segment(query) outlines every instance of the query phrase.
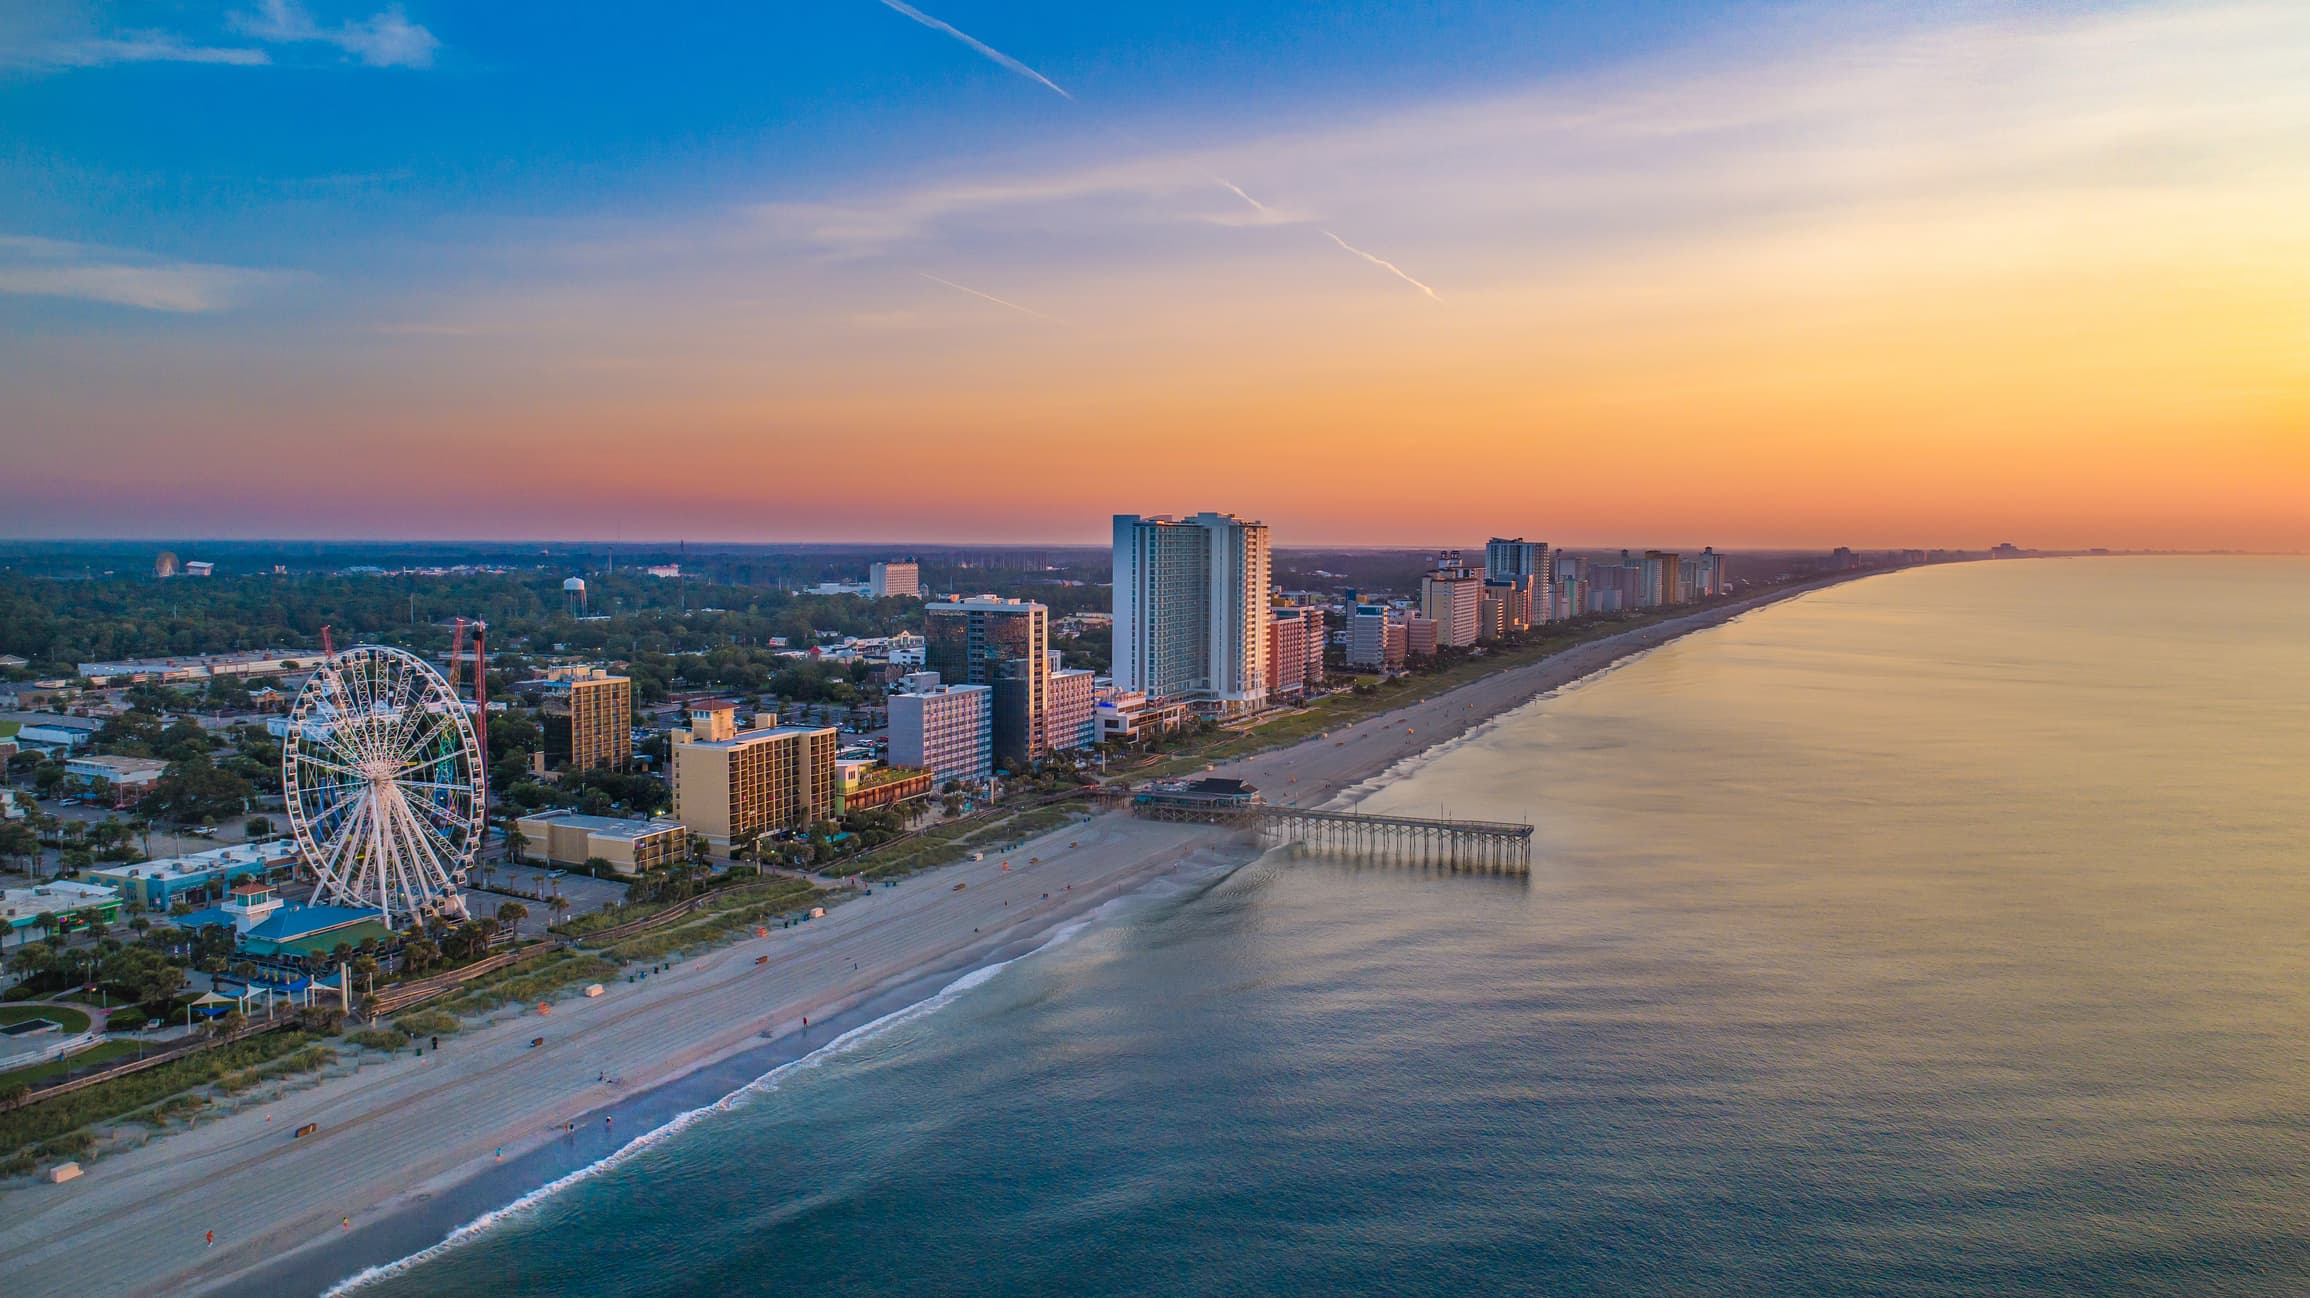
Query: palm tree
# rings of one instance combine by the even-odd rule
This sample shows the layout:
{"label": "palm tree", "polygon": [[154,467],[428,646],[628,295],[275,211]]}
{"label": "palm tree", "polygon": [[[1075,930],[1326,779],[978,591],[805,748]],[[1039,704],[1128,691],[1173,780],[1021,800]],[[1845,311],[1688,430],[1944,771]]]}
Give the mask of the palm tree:
{"label": "palm tree", "polygon": [[517,901],[506,901],[498,906],[495,912],[496,920],[508,929],[517,929],[521,920],[527,917],[530,912],[526,906]]}

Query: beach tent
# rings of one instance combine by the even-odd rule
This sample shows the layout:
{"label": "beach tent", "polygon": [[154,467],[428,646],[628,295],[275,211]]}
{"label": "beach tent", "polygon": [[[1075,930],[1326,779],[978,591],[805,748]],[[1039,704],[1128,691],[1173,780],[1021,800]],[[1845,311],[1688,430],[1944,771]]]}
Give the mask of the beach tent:
{"label": "beach tent", "polygon": [[235,999],[222,996],[211,990],[188,1004],[187,1009],[188,1016],[187,1023],[189,1028],[193,1010],[198,1009],[204,1017],[214,1018],[239,1004]]}

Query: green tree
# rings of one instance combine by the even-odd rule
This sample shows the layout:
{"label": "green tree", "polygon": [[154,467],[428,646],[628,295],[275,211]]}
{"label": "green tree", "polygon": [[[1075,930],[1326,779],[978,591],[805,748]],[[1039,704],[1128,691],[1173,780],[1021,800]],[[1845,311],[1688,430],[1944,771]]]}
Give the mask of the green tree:
{"label": "green tree", "polygon": [[38,834],[31,825],[21,820],[0,821],[0,858],[21,863],[37,856],[41,849]]}
{"label": "green tree", "polygon": [[145,814],[182,824],[210,822],[245,811],[253,792],[247,781],[215,766],[204,752],[172,763],[139,805]]}

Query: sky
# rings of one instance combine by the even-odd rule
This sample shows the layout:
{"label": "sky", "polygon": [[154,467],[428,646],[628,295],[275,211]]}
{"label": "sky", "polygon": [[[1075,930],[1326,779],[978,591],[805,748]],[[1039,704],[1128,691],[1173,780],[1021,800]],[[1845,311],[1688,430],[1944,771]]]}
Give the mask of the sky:
{"label": "sky", "polygon": [[1499,533],[1574,544],[2310,549],[2310,6],[2291,0],[2108,4],[1194,0],[1136,7],[985,0],[823,0],[710,5],[334,0],[119,3],[13,0],[0,5],[0,533],[13,536],[626,538],[758,541],[1098,541],[1111,513],[1230,510],[1268,520],[1278,544],[1428,545]]}

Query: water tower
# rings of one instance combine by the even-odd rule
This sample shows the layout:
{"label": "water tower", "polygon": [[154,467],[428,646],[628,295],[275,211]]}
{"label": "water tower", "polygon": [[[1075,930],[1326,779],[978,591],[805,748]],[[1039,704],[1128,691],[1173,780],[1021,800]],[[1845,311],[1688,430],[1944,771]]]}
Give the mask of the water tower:
{"label": "water tower", "polygon": [[586,611],[586,585],[582,578],[573,575],[562,584],[569,612],[574,617],[584,616]]}

